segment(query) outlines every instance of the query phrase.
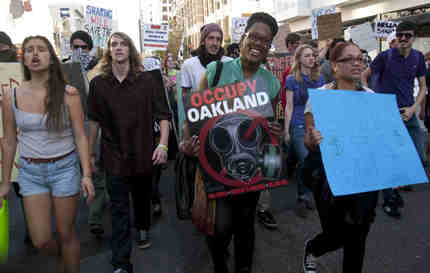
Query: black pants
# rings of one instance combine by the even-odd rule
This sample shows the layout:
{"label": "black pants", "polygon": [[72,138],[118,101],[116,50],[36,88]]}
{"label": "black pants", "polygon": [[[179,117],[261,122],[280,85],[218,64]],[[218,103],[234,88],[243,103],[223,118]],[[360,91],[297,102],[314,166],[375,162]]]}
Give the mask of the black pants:
{"label": "black pants", "polygon": [[132,272],[133,268],[130,262],[130,257],[132,249],[131,223],[130,214],[130,192],[131,194],[135,226],[137,230],[149,230],[151,222],[151,200],[152,176],[150,172],[144,175],[134,176],[129,177],[125,176],[116,176],[107,174],[106,179],[106,184],[108,192],[110,196],[111,203],[112,233],[111,245],[112,249],[112,264],[115,269],[122,268],[128,272]]}
{"label": "black pants", "polygon": [[246,194],[228,197],[217,200],[216,209],[215,235],[206,237],[207,242],[213,261],[215,273],[228,273],[226,257],[227,249],[234,234],[235,266],[237,272],[248,269],[251,272],[254,250],[255,233],[254,222],[256,206],[259,198],[259,191]]}
{"label": "black pants", "polygon": [[152,204],[160,204],[161,202],[161,195],[159,189],[159,185],[161,177],[162,170],[162,166],[160,165],[156,165],[153,167],[152,180],[152,194],[151,198],[152,200]]}
{"label": "black pants", "polygon": [[329,252],[334,251],[343,247],[344,254],[343,261],[343,273],[361,273],[362,271],[366,245],[366,239],[370,228],[370,224],[353,224],[349,223],[344,220],[344,215],[334,214],[326,216],[320,218],[323,231],[314,238],[308,243],[308,251],[316,257],[321,256]]}

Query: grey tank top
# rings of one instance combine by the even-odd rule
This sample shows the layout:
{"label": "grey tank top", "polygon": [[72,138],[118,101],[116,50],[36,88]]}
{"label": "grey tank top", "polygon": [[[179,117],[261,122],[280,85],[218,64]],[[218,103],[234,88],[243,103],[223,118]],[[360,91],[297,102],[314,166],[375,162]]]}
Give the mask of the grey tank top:
{"label": "grey tank top", "polygon": [[13,91],[13,110],[18,130],[18,149],[20,157],[35,158],[53,158],[58,157],[73,151],[76,147],[74,140],[73,132],[68,112],[66,110],[66,125],[64,130],[60,132],[49,132],[46,126],[46,115],[35,113],[31,113],[20,110],[17,106],[16,93],[16,87]]}

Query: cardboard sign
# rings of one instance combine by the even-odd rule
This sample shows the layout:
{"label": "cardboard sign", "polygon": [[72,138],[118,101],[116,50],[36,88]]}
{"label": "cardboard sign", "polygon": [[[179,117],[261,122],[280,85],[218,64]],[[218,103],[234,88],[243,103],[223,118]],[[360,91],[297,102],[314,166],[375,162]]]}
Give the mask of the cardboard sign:
{"label": "cardboard sign", "polygon": [[333,13],[335,14],[330,14],[319,16],[317,18],[318,36],[318,40],[324,40],[334,38],[339,38],[343,36],[343,32],[342,23],[341,13]]}
{"label": "cardboard sign", "polygon": [[200,142],[200,149],[199,162],[204,175],[206,190],[210,199],[222,197],[286,185],[287,181],[281,179],[281,168],[282,162],[279,144],[270,132],[267,120],[273,116],[272,106],[265,82],[263,78],[259,79],[253,79],[217,87],[189,94],[184,98],[185,114],[190,130],[191,135],[197,135]]}
{"label": "cardboard sign", "polygon": [[334,6],[330,6],[328,7],[313,9],[312,12],[311,17],[312,29],[311,27],[312,35],[312,39],[315,40],[319,39],[318,32],[317,21],[317,17],[320,16],[328,14],[332,14],[336,12],[336,7]]}
{"label": "cardboard sign", "polygon": [[143,44],[144,49],[149,50],[159,50],[166,51],[168,46],[168,37],[169,29],[168,25],[161,25],[145,24],[141,24],[141,28],[140,30],[142,34],[141,36],[143,39],[142,46]]}
{"label": "cardboard sign", "polygon": [[[320,148],[327,178],[332,193],[336,196],[360,193],[407,185],[428,182],[427,176],[413,142],[401,118],[394,94],[377,94],[364,92],[335,90],[324,90],[308,89],[316,128],[321,131],[323,138]],[[334,104],[337,107],[329,107]]]}
{"label": "cardboard sign", "polygon": [[375,33],[376,37],[381,38],[386,38],[393,32],[395,32],[397,27],[400,22],[396,21],[385,21],[377,20],[375,24]]}
{"label": "cardboard sign", "polygon": [[107,41],[112,32],[112,10],[93,6],[87,5],[85,11],[85,22],[84,27],[86,31],[90,34],[93,40],[94,47],[106,48]]}

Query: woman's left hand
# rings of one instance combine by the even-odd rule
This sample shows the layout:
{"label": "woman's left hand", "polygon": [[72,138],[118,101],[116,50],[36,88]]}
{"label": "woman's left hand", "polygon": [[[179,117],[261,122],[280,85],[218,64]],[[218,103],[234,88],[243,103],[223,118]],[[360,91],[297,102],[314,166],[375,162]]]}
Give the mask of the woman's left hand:
{"label": "woman's left hand", "polygon": [[279,140],[281,135],[281,127],[280,123],[276,121],[271,121],[273,122],[269,122],[269,126],[270,132],[277,140]]}
{"label": "woman's left hand", "polygon": [[81,185],[83,194],[86,199],[87,197],[87,204],[90,204],[93,200],[95,196],[95,191],[93,183],[91,177],[90,177],[85,176],[81,178]]}
{"label": "woman's left hand", "polygon": [[157,147],[154,152],[153,155],[152,159],[153,161],[153,165],[162,164],[166,163],[167,161],[168,155],[167,151],[159,147]]}

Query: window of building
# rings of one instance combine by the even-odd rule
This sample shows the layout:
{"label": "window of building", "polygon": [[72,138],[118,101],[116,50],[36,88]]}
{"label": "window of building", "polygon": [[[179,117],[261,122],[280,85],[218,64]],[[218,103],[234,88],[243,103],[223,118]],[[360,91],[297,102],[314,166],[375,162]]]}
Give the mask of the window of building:
{"label": "window of building", "polygon": [[161,3],[166,4],[167,2],[167,0],[163,0],[163,2]]}
{"label": "window of building", "polygon": [[167,12],[167,7],[163,7],[162,10],[162,12]]}
{"label": "window of building", "polygon": [[163,15],[162,20],[164,21],[168,21],[168,15]]}

